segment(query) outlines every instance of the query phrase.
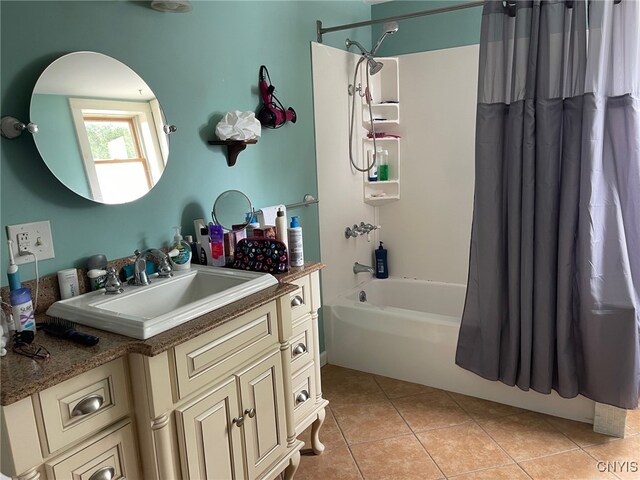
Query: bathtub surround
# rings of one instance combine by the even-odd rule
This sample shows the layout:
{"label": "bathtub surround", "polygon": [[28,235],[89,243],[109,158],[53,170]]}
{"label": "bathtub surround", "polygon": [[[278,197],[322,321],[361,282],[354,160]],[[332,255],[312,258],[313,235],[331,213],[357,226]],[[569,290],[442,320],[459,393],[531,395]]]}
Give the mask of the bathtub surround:
{"label": "bathtub surround", "polygon": [[[485,3],[481,37],[476,140],[476,184],[468,288],[455,363],[483,377],[543,393],[555,390],[566,399],[581,394],[599,402],[629,409],[637,407],[640,387],[640,187],[640,55],[640,2],[590,2],[588,46],[586,27],[586,1],[575,1],[571,10],[566,3],[519,3],[514,18],[507,16],[500,1]],[[557,34],[560,25],[566,25],[563,35]]]}
{"label": "bathtub surround", "polygon": [[[569,400],[561,398],[556,392],[546,395],[535,392],[524,392],[497,382],[490,382],[455,365],[455,353],[465,294],[465,285],[394,278],[381,280],[375,279],[363,283],[325,306],[325,319],[328,357],[331,364],[421,384],[467,395],[504,404],[583,422],[591,423],[594,415],[594,402],[581,396]],[[361,291],[366,292],[366,303],[360,300]],[[621,423],[624,430],[624,419],[613,418]]]}

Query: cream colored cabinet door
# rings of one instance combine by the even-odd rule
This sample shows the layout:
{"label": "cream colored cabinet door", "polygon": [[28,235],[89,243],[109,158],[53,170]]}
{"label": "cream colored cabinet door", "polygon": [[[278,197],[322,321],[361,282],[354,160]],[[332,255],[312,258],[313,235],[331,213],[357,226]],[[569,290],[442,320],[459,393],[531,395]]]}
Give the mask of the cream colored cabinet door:
{"label": "cream colored cabinet door", "polygon": [[181,453],[183,478],[193,480],[205,480],[209,479],[222,480],[230,479],[234,480],[244,478],[242,457],[243,451],[241,430],[243,421],[239,403],[236,377],[232,376],[212,390],[176,410],[179,444]]}
{"label": "cream colored cabinet door", "polygon": [[280,352],[277,351],[270,355],[239,374],[239,379],[244,420],[246,457],[248,478],[252,480],[259,477],[272,463],[279,459],[287,447],[283,378]]}

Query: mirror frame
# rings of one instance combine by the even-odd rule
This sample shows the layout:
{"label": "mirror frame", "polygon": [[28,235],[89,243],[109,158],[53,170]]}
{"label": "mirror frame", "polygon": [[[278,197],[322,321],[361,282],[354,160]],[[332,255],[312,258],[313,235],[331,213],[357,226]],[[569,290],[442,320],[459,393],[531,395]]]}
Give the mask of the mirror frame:
{"label": "mirror frame", "polygon": [[[239,231],[247,227],[250,223],[255,214],[255,211],[252,203],[249,197],[243,192],[239,190],[231,189],[232,190],[227,190],[218,195],[218,196],[214,202],[211,213],[212,220],[216,225],[220,226],[225,230],[230,232],[233,231]],[[249,220],[245,218],[244,223],[237,223],[230,226],[222,224],[219,220],[223,213],[219,210],[222,206],[221,202],[225,200],[225,196],[234,193],[242,195],[247,201],[249,210],[245,210],[245,214],[250,212]],[[242,228],[233,229],[233,225],[242,225]]]}

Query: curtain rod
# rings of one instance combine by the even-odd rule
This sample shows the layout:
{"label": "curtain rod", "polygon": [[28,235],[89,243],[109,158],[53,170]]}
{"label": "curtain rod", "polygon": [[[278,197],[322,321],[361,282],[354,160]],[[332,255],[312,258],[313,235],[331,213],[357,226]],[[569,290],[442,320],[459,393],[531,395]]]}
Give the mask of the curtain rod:
{"label": "curtain rod", "polygon": [[325,28],[322,27],[322,21],[317,20],[317,42],[322,44],[322,34],[343,30],[355,28],[393,21],[403,20],[412,18],[455,11],[470,8],[483,6],[485,1],[475,1],[468,3],[434,9],[378,19],[348,24]]}

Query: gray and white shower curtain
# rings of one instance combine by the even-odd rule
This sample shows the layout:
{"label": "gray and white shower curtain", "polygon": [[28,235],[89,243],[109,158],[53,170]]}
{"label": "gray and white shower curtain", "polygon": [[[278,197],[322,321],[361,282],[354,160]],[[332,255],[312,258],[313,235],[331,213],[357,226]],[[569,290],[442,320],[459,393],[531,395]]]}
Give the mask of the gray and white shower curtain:
{"label": "gray and white shower curtain", "polygon": [[586,0],[516,1],[514,9],[500,1],[487,0],[484,7],[482,21],[476,133],[476,169],[474,209],[467,294],[456,354],[456,364],[489,379],[544,393],[555,390],[565,398],[582,394],[596,401],[626,408],[637,407],[640,385],[640,1]]}

